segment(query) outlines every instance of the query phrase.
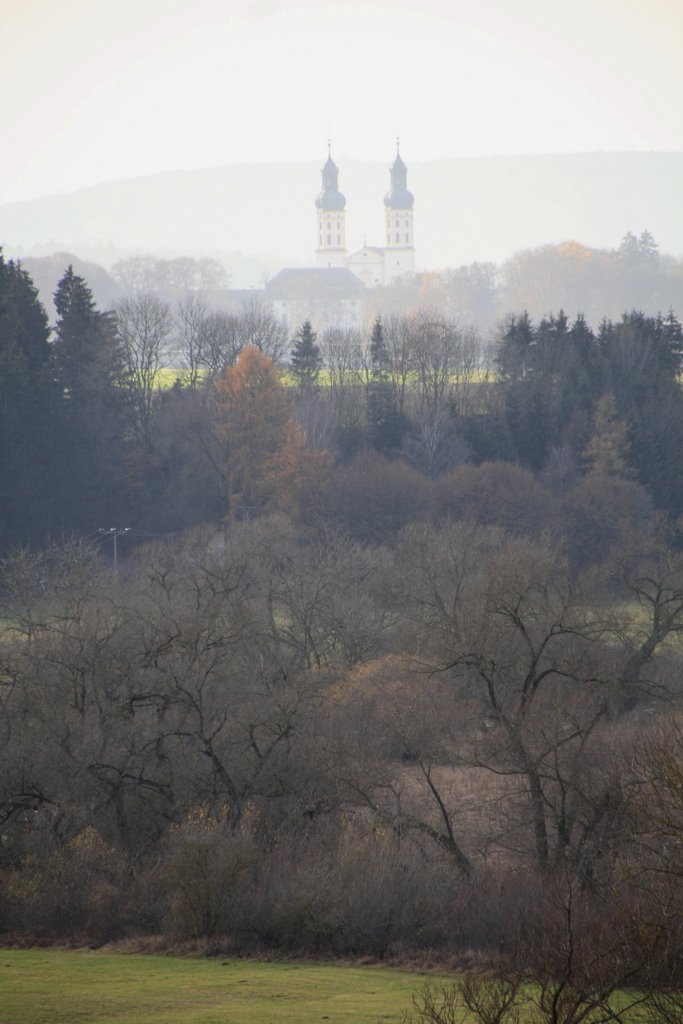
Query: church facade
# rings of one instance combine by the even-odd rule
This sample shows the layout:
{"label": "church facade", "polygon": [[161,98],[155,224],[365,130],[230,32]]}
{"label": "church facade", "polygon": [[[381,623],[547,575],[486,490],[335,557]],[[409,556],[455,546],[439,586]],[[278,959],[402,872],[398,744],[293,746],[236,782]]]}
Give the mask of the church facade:
{"label": "church facade", "polygon": [[339,171],[329,152],[327,161],[322,170],[322,190],[316,199],[317,227],[317,267],[322,268],[347,268],[357,275],[366,287],[377,287],[389,285],[398,278],[415,272],[414,223],[414,197],[407,187],[407,167],[402,159],[397,143],[397,153],[390,171],[390,187],[384,198],[385,218],[385,247],[366,246],[350,255],[346,248],[346,197],[340,192],[338,183]]}
{"label": "church facade", "polygon": [[415,273],[414,220],[414,197],[407,187],[407,169],[397,146],[396,158],[390,169],[390,186],[384,198],[385,243],[383,247],[368,246],[349,254],[346,245],[346,199],[339,189],[339,171],[328,150],[328,158],[322,169],[322,189],[315,200],[317,241],[315,267],[283,269],[267,283],[264,295],[278,317],[293,329],[305,319],[311,320],[317,328],[336,325],[341,327],[360,326],[366,317],[370,296],[367,290],[389,286],[401,277]]}

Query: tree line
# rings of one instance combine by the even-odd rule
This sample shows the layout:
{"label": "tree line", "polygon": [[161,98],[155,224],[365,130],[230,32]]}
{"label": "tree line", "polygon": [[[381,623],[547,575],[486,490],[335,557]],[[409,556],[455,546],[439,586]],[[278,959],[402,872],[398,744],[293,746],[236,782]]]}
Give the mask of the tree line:
{"label": "tree line", "polygon": [[536,321],[555,309],[582,311],[589,322],[597,326],[603,317],[617,319],[624,310],[638,309],[649,315],[671,308],[680,309],[683,296],[683,261],[660,251],[656,241],[647,230],[637,235],[628,231],[615,249],[598,249],[570,240],[517,252],[502,264],[479,262],[422,275],[413,282],[411,296],[401,295],[401,289],[387,289],[383,301],[393,312],[405,312],[407,304],[429,306],[450,317],[485,330],[493,330],[500,318],[509,312],[520,313],[526,309]]}
{"label": "tree line", "polygon": [[142,533],[173,532],[201,523],[280,509],[312,529],[341,528],[360,540],[383,540],[411,519],[471,514],[505,528],[574,532],[574,558],[594,559],[626,523],[629,529],[655,507],[675,519],[683,507],[683,474],[678,456],[683,442],[683,402],[679,382],[683,331],[677,317],[630,312],[593,330],[581,315],[572,322],[561,312],[534,323],[527,314],[508,318],[490,340],[427,308],[375,320],[365,331],[331,329],[318,338],[307,322],[292,337],[267,308],[253,302],[234,315],[212,308],[199,294],[189,293],[175,308],[154,293],[132,292],[109,313],[97,310],[87,283],[69,268],[55,291],[56,323],[52,330],[28,274],[16,262],[1,260],[0,265],[0,414],[3,438],[0,489],[4,511],[0,551],[125,526]]}
{"label": "tree line", "polygon": [[[519,314],[525,310],[537,321],[553,310],[582,311],[589,323],[597,326],[604,317],[617,320],[624,310],[638,309],[650,316],[672,308],[680,310],[683,300],[683,261],[660,251],[656,241],[647,230],[636,235],[628,231],[615,249],[596,249],[572,240],[519,251],[503,263],[478,262],[402,278],[399,286],[368,290],[365,305],[368,319],[379,306],[386,315],[403,315],[422,306],[487,333],[493,331],[502,317],[511,312]],[[116,261],[108,272],[102,265],[83,263],[74,256],[63,254],[27,259],[25,263],[41,293],[42,301],[52,309],[49,298],[65,265],[70,262],[92,287],[100,305],[112,304],[123,295],[141,291],[150,292],[173,303],[189,292],[201,292],[219,303],[229,300],[230,279],[220,261],[209,258],[158,259],[151,256],[138,256]]]}

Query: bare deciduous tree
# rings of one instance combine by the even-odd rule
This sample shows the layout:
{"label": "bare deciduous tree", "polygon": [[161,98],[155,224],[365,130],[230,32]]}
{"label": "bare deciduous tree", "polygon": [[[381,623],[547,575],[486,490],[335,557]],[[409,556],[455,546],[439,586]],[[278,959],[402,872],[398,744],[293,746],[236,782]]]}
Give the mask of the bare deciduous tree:
{"label": "bare deciduous tree", "polygon": [[184,382],[193,390],[197,388],[201,380],[202,371],[207,368],[209,356],[209,319],[210,315],[207,305],[201,296],[194,293],[190,293],[178,302],[175,315],[177,357],[185,372]]}
{"label": "bare deciduous tree", "polygon": [[284,322],[277,319],[269,306],[255,298],[242,304],[239,314],[239,328],[241,344],[241,349],[252,346],[257,348],[271,359],[275,365],[279,364],[288,351],[289,345],[289,333]]}
{"label": "bare deciduous tree", "polygon": [[124,375],[123,384],[127,391],[131,410],[131,419],[139,441],[148,449],[152,447],[151,422],[155,397],[159,383],[159,372],[168,358],[170,338],[172,327],[172,316],[170,306],[151,293],[140,293],[132,297],[121,300],[115,310],[124,363]]}

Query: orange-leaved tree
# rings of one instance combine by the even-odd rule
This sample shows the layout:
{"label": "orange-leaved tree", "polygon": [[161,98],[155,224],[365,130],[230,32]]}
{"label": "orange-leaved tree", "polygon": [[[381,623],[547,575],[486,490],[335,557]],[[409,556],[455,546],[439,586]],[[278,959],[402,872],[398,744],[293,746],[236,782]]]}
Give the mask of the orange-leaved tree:
{"label": "orange-leaved tree", "polygon": [[276,505],[295,515],[298,511],[299,497],[306,489],[304,482],[328,464],[322,454],[304,451],[302,434],[291,416],[291,398],[270,358],[253,345],[244,348],[234,366],[228,367],[216,385],[219,432],[223,442],[229,514],[238,515],[245,509],[244,517],[269,504]]}

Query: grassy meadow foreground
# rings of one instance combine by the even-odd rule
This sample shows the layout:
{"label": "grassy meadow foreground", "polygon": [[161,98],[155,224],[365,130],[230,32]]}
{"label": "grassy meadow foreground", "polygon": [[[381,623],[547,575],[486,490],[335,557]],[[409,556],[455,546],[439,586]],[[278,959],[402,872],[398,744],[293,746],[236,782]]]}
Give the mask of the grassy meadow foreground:
{"label": "grassy meadow foreground", "polygon": [[236,960],[182,958],[127,954],[49,950],[3,950],[0,959],[0,1021],[4,1024],[140,1024],[219,1024],[269,1024],[276,1021],[309,1024],[322,1021],[344,1024],[400,1020],[402,1012],[410,1007],[412,994],[423,986],[423,975],[384,968],[259,963]]}

